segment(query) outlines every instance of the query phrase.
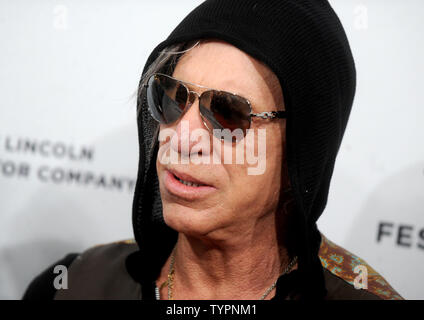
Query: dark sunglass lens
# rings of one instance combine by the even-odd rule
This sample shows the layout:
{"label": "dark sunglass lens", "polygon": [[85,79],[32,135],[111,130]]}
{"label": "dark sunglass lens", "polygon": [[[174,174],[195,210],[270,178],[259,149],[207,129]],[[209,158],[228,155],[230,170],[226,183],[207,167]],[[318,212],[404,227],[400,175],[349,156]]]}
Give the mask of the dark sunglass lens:
{"label": "dark sunglass lens", "polygon": [[208,121],[209,125],[213,127],[213,129],[228,129],[232,131],[240,128],[243,132],[244,136],[250,125],[250,105],[244,98],[225,92],[215,91],[211,90],[206,92],[202,96],[202,100],[200,104],[200,109],[201,113]]}
{"label": "dark sunglass lens", "polygon": [[154,119],[162,123],[169,124],[175,122],[179,117],[185,108],[188,96],[188,91],[183,85],[174,79],[163,75],[154,75],[149,79],[147,96],[149,109]]}
{"label": "dark sunglass lens", "polygon": [[149,78],[148,83],[146,95],[147,95],[147,102],[149,110],[153,118],[157,121],[161,123],[165,122],[163,117],[162,110],[160,95],[158,92],[158,85],[157,85],[155,80],[155,76],[154,75]]}

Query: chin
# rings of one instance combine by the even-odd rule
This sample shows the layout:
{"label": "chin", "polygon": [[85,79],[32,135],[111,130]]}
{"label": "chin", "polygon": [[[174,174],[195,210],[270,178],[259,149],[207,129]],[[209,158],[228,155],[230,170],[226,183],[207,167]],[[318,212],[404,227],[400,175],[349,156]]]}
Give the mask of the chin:
{"label": "chin", "polygon": [[206,209],[204,211],[187,207],[175,203],[173,204],[163,204],[163,215],[165,223],[171,228],[186,235],[196,237],[204,237],[210,235],[214,231],[220,228],[220,224],[216,217],[210,215]]}

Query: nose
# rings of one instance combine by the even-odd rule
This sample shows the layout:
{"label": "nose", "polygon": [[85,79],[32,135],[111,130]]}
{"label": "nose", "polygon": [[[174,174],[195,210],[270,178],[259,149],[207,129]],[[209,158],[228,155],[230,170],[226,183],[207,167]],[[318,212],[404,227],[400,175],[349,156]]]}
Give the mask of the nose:
{"label": "nose", "polygon": [[[206,127],[200,114],[199,108],[200,94],[194,91],[189,91],[188,105],[186,107],[182,115],[176,124],[175,135],[171,140],[171,147],[175,151],[181,154],[182,157],[188,157],[193,153],[199,153],[203,155],[210,152],[210,136]],[[201,138],[200,134],[203,135],[207,135],[208,139],[209,145],[204,145],[206,139]],[[195,151],[194,146],[196,146]]]}
{"label": "nose", "polygon": [[200,101],[200,96],[202,96],[198,93],[194,91],[189,91],[189,99],[188,97],[189,103],[192,105],[195,101],[197,96],[197,100]]}

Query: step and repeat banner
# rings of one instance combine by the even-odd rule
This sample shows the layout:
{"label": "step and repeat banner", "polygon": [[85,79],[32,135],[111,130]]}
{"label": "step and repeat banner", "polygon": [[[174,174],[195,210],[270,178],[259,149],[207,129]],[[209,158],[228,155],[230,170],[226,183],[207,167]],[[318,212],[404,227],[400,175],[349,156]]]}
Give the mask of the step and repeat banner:
{"label": "step and repeat banner", "polygon": [[[194,0],[174,1],[108,1],[0,0],[0,7],[0,280],[0,299],[19,299],[30,280],[42,270],[69,252],[78,252],[97,244],[132,238],[131,209],[138,164],[138,148],[135,104],[135,94],[142,69],[149,53],[178,23],[193,8],[202,2]],[[424,3],[419,0],[399,1],[393,0],[335,1],[330,1],[345,27],[355,59],[358,75],[358,84],[355,102],[334,172],[327,208],[319,221],[319,228],[328,238],[364,259],[385,277],[400,294],[409,299],[424,299],[424,281],[421,276],[424,259],[424,170],[423,130],[424,54]]]}

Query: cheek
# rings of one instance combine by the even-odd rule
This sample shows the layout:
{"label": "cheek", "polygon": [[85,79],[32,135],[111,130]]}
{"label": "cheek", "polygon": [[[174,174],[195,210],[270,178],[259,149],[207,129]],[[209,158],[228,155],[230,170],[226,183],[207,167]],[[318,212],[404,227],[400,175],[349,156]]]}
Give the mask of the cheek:
{"label": "cheek", "polygon": [[248,220],[255,220],[275,210],[278,204],[281,185],[280,178],[280,171],[274,172],[267,170],[263,175],[247,175],[243,169],[239,175],[234,175],[235,177],[232,182],[230,191],[225,195],[227,201],[226,205],[231,212],[231,216],[241,216]]}
{"label": "cheek", "polygon": [[268,124],[254,129],[249,129],[245,137],[239,143],[232,146],[227,144],[223,145],[224,155],[230,154],[229,159],[233,161],[228,165],[221,153],[221,160],[230,176],[231,180],[258,181],[270,181],[270,177],[274,175],[280,175],[283,159],[282,133],[284,129],[280,123],[266,123]]}
{"label": "cheek", "polygon": [[[224,165],[230,177],[230,189],[228,193],[231,194],[230,200],[232,208],[238,208],[239,212],[251,212],[247,215],[257,216],[274,209],[278,202],[281,186],[282,158],[282,150],[281,141],[278,137],[272,139],[268,133],[263,146],[260,145],[261,140],[256,139],[256,143],[252,146],[246,145],[244,163],[237,165],[238,164]],[[238,209],[233,209],[236,213]]]}

